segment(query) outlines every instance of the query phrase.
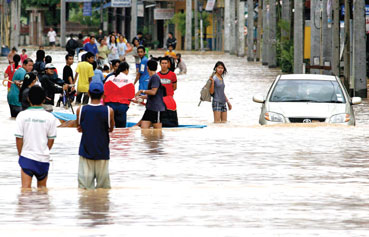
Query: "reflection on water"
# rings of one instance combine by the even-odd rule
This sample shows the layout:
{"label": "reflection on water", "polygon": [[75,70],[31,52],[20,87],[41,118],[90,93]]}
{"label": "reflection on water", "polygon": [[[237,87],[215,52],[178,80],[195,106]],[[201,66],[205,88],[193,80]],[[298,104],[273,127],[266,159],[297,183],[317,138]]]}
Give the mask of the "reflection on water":
{"label": "reflection on water", "polygon": [[[1,115],[0,158],[2,170],[0,174],[0,232],[2,236],[29,235],[33,231],[42,236],[172,236],[334,236],[367,236],[369,223],[369,107],[367,101],[355,107],[357,127],[347,127],[317,124],[307,125],[258,126],[260,104],[252,103],[252,95],[265,94],[278,72],[240,58],[223,55],[189,55],[184,52],[183,56],[189,69],[187,75],[178,76],[178,87],[175,96],[178,107],[178,116],[181,124],[208,124],[206,129],[166,129],[160,130],[115,129],[111,136],[110,150],[111,157],[109,166],[112,190],[79,190],[77,180],[80,134],[73,128],[60,128],[51,154],[53,161],[50,167],[48,182],[48,190],[20,192],[20,171],[14,138],[15,122],[9,118],[5,87],[0,87],[0,111]],[[200,89],[205,83],[215,63],[220,59],[224,61],[229,72],[225,79],[227,96],[231,99],[234,109],[228,113],[229,123],[220,125],[212,123],[211,103],[203,103],[198,107]],[[144,107],[131,104],[127,119],[132,122],[138,122],[144,111]],[[64,52],[56,52],[55,63],[59,72],[63,70]],[[5,65],[0,63],[0,79]],[[134,69],[133,58],[128,57],[129,62]]]}
{"label": "reflection on water", "polygon": [[52,205],[54,205],[50,202],[50,198],[47,189],[28,189],[30,190],[24,189],[26,190],[22,190],[18,196],[18,204],[16,213],[16,217],[21,219],[25,218],[31,222],[42,222],[47,221],[51,217],[52,209]]}
{"label": "reflection on water", "polygon": [[147,146],[146,153],[152,157],[152,156],[161,155],[165,155],[164,149],[162,144],[164,137],[163,133],[161,129],[142,129],[141,132],[143,139],[143,143]]}
{"label": "reflection on water", "polygon": [[100,225],[106,225],[114,223],[112,217],[111,219],[109,213],[110,209],[109,190],[98,189],[96,190],[81,190],[79,198],[79,209],[80,213],[79,214],[78,219],[82,220],[81,224],[87,227],[92,227]]}

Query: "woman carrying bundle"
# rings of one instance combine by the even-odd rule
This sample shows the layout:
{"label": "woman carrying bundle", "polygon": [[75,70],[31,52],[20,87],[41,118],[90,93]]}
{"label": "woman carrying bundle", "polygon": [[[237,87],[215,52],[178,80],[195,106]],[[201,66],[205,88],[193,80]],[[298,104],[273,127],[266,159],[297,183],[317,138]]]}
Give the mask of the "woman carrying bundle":
{"label": "woman carrying bundle", "polygon": [[218,61],[215,66],[213,70],[213,75],[214,76],[210,77],[211,82],[210,93],[213,97],[212,105],[214,116],[214,123],[223,123],[227,122],[227,104],[230,111],[232,107],[232,106],[225,94],[224,89],[225,89],[224,76],[226,75],[227,71],[227,70],[223,62],[219,61]]}

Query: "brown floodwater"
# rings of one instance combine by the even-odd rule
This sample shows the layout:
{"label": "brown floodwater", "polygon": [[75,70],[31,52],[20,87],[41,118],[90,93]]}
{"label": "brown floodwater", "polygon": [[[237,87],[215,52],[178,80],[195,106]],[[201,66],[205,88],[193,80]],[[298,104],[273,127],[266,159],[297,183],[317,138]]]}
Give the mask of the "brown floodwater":
{"label": "brown floodwater", "polygon": [[[369,225],[369,122],[368,101],[355,107],[357,127],[318,125],[270,126],[262,127],[257,124],[261,105],[252,102],[253,94],[265,94],[279,71],[262,66],[258,63],[248,63],[245,58],[211,53],[191,55],[184,52],[183,56],[188,68],[188,74],[178,76],[178,89],[175,94],[180,124],[207,124],[207,129],[164,129],[160,131],[133,129],[116,129],[111,135],[111,149],[110,172],[112,190],[81,190],[77,189],[78,151],[80,135],[74,128],[58,128],[58,135],[51,153],[52,160],[50,168],[47,190],[31,190],[22,192],[20,186],[20,171],[14,137],[15,121],[11,119],[6,99],[6,89],[2,85],[0,91],[0,111],[1,115],[0,156],[1,167],[0,178],[0,232],[2,236],[30,235],[77,236],[313,236],[367,236]],[[233,110],[228,113],[229,122],[225,124],[214,124],[210,103],[205,102],[198,106],[200,92],[217,60],[223,60],[229,72],[225,79],[226,93],[233,105]],[[145,109],[141,106],[132,105],[128,112],[128,121],[138,121]],[[64,52],[48,51],[61,74],[64,64]],[[5,58],[1,58],[0,71],[1,79],[6,65]],[[133,77],[134,57],[128,57]],[[59,111],[70,112],[58,107]]]}

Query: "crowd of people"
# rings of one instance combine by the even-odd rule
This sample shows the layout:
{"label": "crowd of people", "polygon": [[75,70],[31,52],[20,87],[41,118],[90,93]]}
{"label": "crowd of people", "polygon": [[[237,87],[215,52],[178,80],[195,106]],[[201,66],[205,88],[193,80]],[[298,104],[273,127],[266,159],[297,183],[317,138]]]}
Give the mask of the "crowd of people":
{"label": "crowd of people", "polygon": [[[76,112],[77,118],[76,123],[78,131],[82,133],[79,152],[80,158],[78,179],[80,188],[110,188],[110,182],[108,170],[109,152],[109,133],[115,128],[125,128],[127,121],[127,112],[131,102],[143,104],[146,108],[141,120],[136,124],[143,129],[152,128],[173,127],[178,127],[177,105],[174,99],[174,94],[177,89],[176,61],[180,68],[180,73],[186,73],[186,67],[181,55],[174,52],[176,42],[171,33],[168,38],[167,45],[168,49],[162,57],[149,57],[141,33],[132,40],[132,45],[121,35],[115,34],[99,37],[97,41],[95,36],[90,36],[83,40],[80,35],[78,41],[74,40],[72,35],[66,46],[67,54],[65,58],[66,64],[60,77],[50,55],[46,55],[43,49],[37,50],[35,62],[29,58],[24,49],[21,56],[17,54],[15,47],[9,55],[9,65],[6,70],[4,82],[8,81],[8,100],[11,116],[16,118],[17,126],[16,137],[19,161],[22,171],[22,187],[30,187],[33,175],[37,177],[39,187],[46,186],[48,171],[49,153],[56,135],[56,128],[60,123],[51,113],[55,103],[55,95],[60,95],[57,106],[61,104],[67,107],[72,107],[72,103],[79,106]],[[219,61],[215,66],[210,81],[209,92],[213,97],[214,122],[223,122],[227,121],[227,108],[233,108],[224,93],[224,82],[223,77],[227,71],[225,65]],[[130,67],[126,60],[127,54],[132,51],[135,62],[135,69],[136,77],[132,78],[129,74]],[[74,74],[72,68],[76,54],[79,61]],[[138,81],[138,91],[134,89]],[[157,71],[160,63],[160,72]],[[34,151],[39,149],[39,153]]]}

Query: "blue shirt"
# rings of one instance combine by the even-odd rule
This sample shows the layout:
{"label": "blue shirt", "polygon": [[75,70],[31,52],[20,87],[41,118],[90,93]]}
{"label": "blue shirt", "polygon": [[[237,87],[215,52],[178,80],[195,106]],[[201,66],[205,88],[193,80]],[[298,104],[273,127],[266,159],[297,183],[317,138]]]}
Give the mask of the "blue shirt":
{"label": "blue shirt", "polygon": [[79,150],[79,155],[85,158],[95,160],[109,160],[110,156],[109,144],[110,140],[109,138],[110,112],[108,106],[100,105],[85,105],[81,107],[79,124],[80,123],[82,130],[82,135]]}
{"label": "blue shirt", "polygon": [[139,67],[140,78],[139,79],[139,90],[146,90],[148,89],[148,85],[150,77],[148,72],[147,65],[148,59],[145,55],[141,60]]}
{"label": "blue shirt", "polygon": [[[20,90],[19,90],[18,86],[16,86],[14,82],[13,84],[12,82],[10,90],[7,96],[8,102],[10,105],[17,106],[21,106],[21,104],[19,100],[19,94]],[[24,68],[20,68],[15,72],[12,80],[15,82],[16,81],[23,81],[26,73],[26,71]]]}
{"label": "blue shirt", "polygon": [[94,76],[92,77],[92,81],[97,81],[103,83],[104,83],[104,77],[102,71],[98,70],[100,69],[95,69],[94,72]]}
{"label": "blue shirt", "polygon": [[93,53],[95,56],[98,52],[97,45],[95,44],[88,43],[86,44],[85,45],[83,49],[85,50],[85,51]]}

